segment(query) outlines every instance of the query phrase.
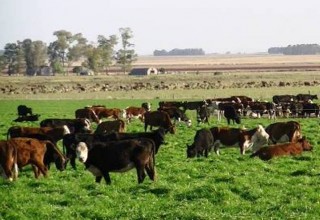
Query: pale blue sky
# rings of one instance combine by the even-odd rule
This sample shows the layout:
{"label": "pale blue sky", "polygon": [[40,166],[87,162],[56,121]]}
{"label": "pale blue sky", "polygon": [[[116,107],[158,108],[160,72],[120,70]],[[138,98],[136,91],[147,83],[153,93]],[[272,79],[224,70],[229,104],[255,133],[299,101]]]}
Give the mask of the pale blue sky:
{"label": "pale blue sky", "polygon": [[53,31],[62,29],[72,32],[73,34],[81,32],[89,41],[96,41],[98,35],[109,36],[113,34],[119,34],[119,28],[128,27],[132,29],[134,37],[132,41],[135,45],[135,49],[139,55],[152,54],[155,49],[161,49],[170,50],[174,48],[202,48],[207,53],[224,53],[228,51],[235,53],[242,53],[265,52],[269,47],[278,46],[285,46],[292,44],[320,43],[320,0],[314,0],[214,0],[86,0],[0,0],[0,25],[1,29],[0,42],[0,48],[4,47],[6,43],[10,43],[29,38],[33,40],[41,40],[47,43],[54,41]]}

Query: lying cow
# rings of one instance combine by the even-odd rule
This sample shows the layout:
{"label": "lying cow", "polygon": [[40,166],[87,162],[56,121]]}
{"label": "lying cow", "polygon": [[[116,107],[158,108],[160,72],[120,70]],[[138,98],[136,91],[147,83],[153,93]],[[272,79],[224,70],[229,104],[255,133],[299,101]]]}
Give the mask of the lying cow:
{"label": "lying cow", "polygon": [[25,116],[32,115],[32,108],[28,107],[25,105],[20,105],[17,107],[18,115],[19,116]]}
{"label": "lying cow", "polygon": [[294,156],[299,155],[304,151],[311,151],[312,147],[310,143],[304,138],[306,137],[302,137],[302,138],[297,140],[297,142],[293,143],[286,143],[271,145],[267,147],[264,147],[260,149],[249,157],[253,157],[258,156],[260,159],[265,160],[269,160],[273,158],[274,157],[287,156],[291,155]]}
{"label": "lying cow", "polygon": [[246,150],[250,149],[251,148],[256,148],[253,146],[263,146],[267,144],[269,136],[266,133],[264,129],[261,125],[259,125],[255,128],[250,130],[241,129],[237,128],[221,127],[216,127],[210,128],[210,130],[213,136],[214,140],[214,149],[217,155],[220,155],[219,151],[220,145],[225,145],[223,146],[230,147],[239,146],[241,155],[244,155]]}
{"label": "lying cow", "polygon": [[100,123],[97,127],[94,133],[97,134],[101,134],[105,133],[107,134],[115,132],[125,132],[126,130],[126,126],[124,121],[120,119],[112,121],[105,121]]}
{"label": "lying cow", "polygon": [[285,122],[278,122],[268,125],[265,130],[269,135],[269,139],[272,144],[278,143],[291,142],[295,142],[302,137],[301,128],[301,124],[300,126],[299,122],[293,121],[289,121]]}
{"label": "lying cow", "polygon": [[12,121],[18,122],[31,121],[38,121],[40,116],[39,114],[36,114],[32,115],[20,116],[16,119]]}
{"label": "lying cow", "polygon": [[133,139],[131,140],[127,140],[111,142],[107,142],[103,143],[99,142],[95,143],[90,147],[84,142],[79,143],[76,148],[77,156],[81,162],[85,164],[87,170],[91,172],[96,178],[96,182],[100,183],[103,176],[107,184],[111,184],[109,172],[125,172],[136,167],[138,179],[138,183],[142,183],[144,180],[146,175],[145,172],[146,171],[150,179],[154,181],[155,179],[155,150],[154,143],[148,139]]}
{"label": "lying cow", "polygon": [[187,157],[190,158],[197,156],[197,157],[202,156],[204,152],[205,157],[208,157],[208,151],[209,153],[214,143],[214,139],[210,130],[208,129],[204,128],[197,131],[194,138],[194,143],[193,141],[192,145],[187,145]]}
{"label": "lying cow", "polygon": [[185,112],[184,112],[180,109],[176,107],[160,107],[159,106],[158,111],[163,111],[167,113],[168,113],[169,117],[174,120],[175,125],[177,120],[179,122],[184,122],[189,128],[192,124],[191,120],[186,116]]}

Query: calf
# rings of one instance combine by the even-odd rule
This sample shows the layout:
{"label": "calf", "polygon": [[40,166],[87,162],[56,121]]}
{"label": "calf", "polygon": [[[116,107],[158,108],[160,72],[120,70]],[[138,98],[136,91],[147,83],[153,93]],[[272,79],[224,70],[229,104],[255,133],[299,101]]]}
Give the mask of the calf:
{"label": "calf", "polygon": [[169,115],[168,114],[168,113],[161,111],[153,111],[149,112],[146,112],[145,115],[145,132],[147,131],[147,127],[150,126],[150,130],[152,130],[152,127],[155,126],[161,127],[165,129],[166,132],[169,132],[168,131],[173,134],[175,134],[175,127],[172,123]]}
{"label": "calf", "polygon": [[23,116],[32,115],[32,108],[30,108],[25,105],[20,105],[17,107],[18,115],[19,116]]}
{"label": "calf", "polygon": [[110,121],[105,121],[100,123],[97,127],[94,133],[97,134],[101,134],[105,133],[107,134],[115,132],[125,132],[126,128],[125,123],[123,120],[119,119],[118,120]]}
{"label": "calf", "polygon": [[235,121],[238,125],[239,124],[241,123],[241,119],[239,115],[234,107],[235,106],[230,105],[226,105],[225,107],[224,105],[224,115],[227,120],[228,125],[230,125],[230,121],[232,120],[234,125]]}
{"label": "calf", "polygon": [[144,115],[146,111],[147,112],[145,108],[143,107],[135,107],[131,106],[124,109],[123,113],[123,118],[125,118],[129,121],[127,122],[131,122],[133,118],[139,118],[143,123],[144,119]]}
{"label": "calf", "polygon": [[90,108],[85,108],[81,109],[77,109],[75,112],[75,118],[85,118],[92,122],[96,122],[98,125],[101,121],[100,118],[98,116],[95,112],[95,111]]}
{"label": "calf", "polygon": [[267,147],[264,147],[260,149],[249,157],[253,157],[258,156],[260,159],[265,160],[269,160],[275,157],[290,155],[297,156],[295,155],[299,155],[304,151],[311,151],[312,147],[309,142],[305,139],[305,137],[300,138],[302,139],[298,139],[296,143],[286,143],[271,145]]}
{"label": "calf", "polygon": [[198,124],[201,123],[208,123],[209,125],[210,112],[208,108],[207,109],[207,105],[203,105],[196,109],[197,116],[197,120]]}
{"label": "calf", "polygon": [[77,156],[81,162],[85,164],[87,170],[91,172],[96,178],[96,182],[100,183],[103,176],[107,184],[111,184],[109,172],[125,172],[136,167],[138,179],[138,183],[142,183],[144,180],[146,175],[145,172],[146,171],[150,179],[154,181],[155,179],[155,150],[153,142],[148,139],[134,139],[132,140],[127,140],[111,142],[102,143],[100,142],[94,143],[92,147],[88,147],[87,143],[81,142],[76,147]]}
{"label": "calf", "polygon": [[204,128],[197,131],[194,138],[194,143],[193,141],[192,145],[187,145],[187,157],[190,158],[197,156],[198,157],[203,155],[204,152],[205,157],[208,157],[208,151],[209,153],[214,143],[214,139],[210,130],[205,128]]}

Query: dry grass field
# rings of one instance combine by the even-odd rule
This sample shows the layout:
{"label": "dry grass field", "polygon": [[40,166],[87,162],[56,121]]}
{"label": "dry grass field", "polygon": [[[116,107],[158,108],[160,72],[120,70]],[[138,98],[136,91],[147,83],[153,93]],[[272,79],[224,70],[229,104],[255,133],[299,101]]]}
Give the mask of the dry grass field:
{"label": "dry grass field", "polygon": [[[136,77],[120,74],[85,76],[60,76],[48,77],[0,76],[0,99],[28,99],[32,100],[69,99],[196,99],[222,97],[239,94],[251,96],[260,99],[271,99],[272,95],[279,94],[318,93],[320,84],[320,56],[296,56],[252,55],[207,55],[209,56],[186,57],[139,57],[138,61],[134,63],[134,67],[146,66],[163,67],[168,70],[166,74]],[[220,68],[228,66],[227,69]]]}

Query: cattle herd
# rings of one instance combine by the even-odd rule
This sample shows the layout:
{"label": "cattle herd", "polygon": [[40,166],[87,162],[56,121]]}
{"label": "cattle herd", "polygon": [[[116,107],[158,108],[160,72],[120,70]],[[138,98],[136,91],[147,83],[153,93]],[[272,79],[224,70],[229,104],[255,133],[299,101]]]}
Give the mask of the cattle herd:
{"label": "cattle herd", "polygon": [[[243,117],[259,118],[266,114],[271,120],[280,117],[319,117],[319,106],[312,101],[318,96],[307,94],[299,94],[295,95],[284,95],[274,96],[272,102],[256,101],[246,96],[232,96],[228,98],[219,98],[196,101],[160,101],[157,110],[152,111],[149,103],[142,103],[139,107],[131,106],[124,109],[114,108],[108,108],[102,105],[90,106],[75,110],[75,118],[48,118],[41,121],[38,127],[13,126],[8,128],[7,135],[7,140],[0,140],[0,171],[4,178],[11,180],[17,179],[19,171],[29,164],[33,167],[34,177],[46,176],[51,163],[55,163],[57,169],[63,171],[69,162],[73,169],[77,169],[76,164],[76,159],[83,163],[88,171],[94,175],[96,182],[101,182],[103,177],[107,184],[112,183],[108,172],[124,172],[134,168],[137,169],[138,183],[142,183],[147,175],[153,181],[156,175],[155,168],[155,159],[161,145],[165,143],[165,137],[166,133],[176,134],[176,123],[185,123],[189,128],[192,124],[186,114],[186,110],[196,111],[197,124],[209,122],[209,118],[216,114],[218,120],[226,118],[228,126],[231,122],[240,124]],[[269,160],[276,156],[289,155],[297,155],[313,148],[302,134],[300,123],[292,119],[286,122],[275,122],[265,127],[259,125],[252,129],[213,126],[209,128],[202,128],[196,131],[192,145],[186,145],[186,153],[188,158],[203,156],[207,157],[212,148],[218,156],[221,146],[228,147],[238,147],[242,156],[248,150],[252,151],[251,158],[256,156],[264,160]],[[38,121],[39,115],[32,114],[32,109],[24,105],[17,106],[19,118],[13,121]],[[144,125],[144,132],[126,132],[126,127],[135,119],[140,120]],[[58,141],[62,141],[63,150],[61,152],[57,145]],[[95,131],[91,129],[92,122],[97,124]],[[153,130],[153,126],[158,128]]]}

